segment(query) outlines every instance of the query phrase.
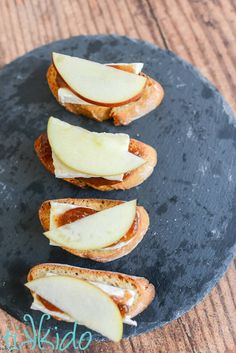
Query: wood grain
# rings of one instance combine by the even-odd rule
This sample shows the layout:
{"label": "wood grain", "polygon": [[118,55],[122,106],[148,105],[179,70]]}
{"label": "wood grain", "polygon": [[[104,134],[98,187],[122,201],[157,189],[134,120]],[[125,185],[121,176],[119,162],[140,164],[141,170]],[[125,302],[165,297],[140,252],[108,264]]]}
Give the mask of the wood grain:
{"label": "wood grain", "polygon": [[[235,15],[236,5],[235,0],[98,0],[0,0],[0,66],[5,65],[18,56],[34,48],[55,40],[81,34],[118,34],[146,40],[173,51],[195,66],[217,86],[236,112],[235,90],[236,62],[236,26]],[[141,336],[125,340],[118,344],[108,343],[93,344],[86,352],[120,353],[118,352],[183,353],[191,352],[198,353],[236,353],[236,264],[232,263],[224,277],[205,299],[189,312],[180,318],[162,328]],[[24,339],[23,330],[24,326],[12,318],[6,312],[0,311],[0,337],[4,335],[7,327],[14,332],[19,327],[19,342]],[[29,352],[30,346],[26,347],[21,352]],[[2,338],[0,340],[0,348],[4,351]],[[53,352],[50,348],[44,352]],[[37,348],[34,353],[41,352]]]}

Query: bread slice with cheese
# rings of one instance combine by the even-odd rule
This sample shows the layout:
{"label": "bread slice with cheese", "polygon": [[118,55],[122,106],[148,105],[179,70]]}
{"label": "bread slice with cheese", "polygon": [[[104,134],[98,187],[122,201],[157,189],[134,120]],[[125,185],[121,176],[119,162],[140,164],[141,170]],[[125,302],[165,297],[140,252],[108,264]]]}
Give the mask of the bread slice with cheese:
{"label": "bread slice with cheese", "polygon": [[109,119],[113,119],[115,125],[128,125],[133,121],[142,117],[150,112],[160,105],[164,96],[164,91],[162,87],[159,83],[148,76],[140,72],[143,65],[139,65],[137,71],[137,64],[106,64],[120,70],[127,71],[131,73],[141,75],[147,78],[146,85],[140,97],[136,100],[120,106],[109,107],[111,106],[102,106],[89,103],[79,98],[70,88],[60,75],[53,64],[51,64],[48,69],[47,74],[47,79],[49,87],[53,95],[59,103],[71,112],[77,115],[83,115],[101,122]]}
{"label": "bread slice with cheese", "polygon": [[[28,273],[26,285],[31,291],[34,301],[31,307],[32,309],[41,311],[49,314],[56,319],[70,322],[77,320],[73,316],[73,306],[71,309],[69,303],[73,301],[73,284],[70,290],[68,297],[64,295],[64,299],[60,297],[56,306],[46,299],[50,297],[52,302],[53,296],[50,292],[52,286],[48,285],[47,291],[49,292],[47,298],[40,296],[40,285],[35,286],[34,282],[41,279],[48,278],[48,284],[53,277],[67,277],[84,281],[98,288],[107,296],[114,301],[120,312],[122,323],[133,325],[138,325],[132,319],[146,309],[155,297],[155,288],[148,280],[142,277],[133,276],[115,272],[88,269],[79,267],[75,267],[67,265],[43,263],[33,267]],[[87,315],[94,310],[102,313],[103,309],[98,302],[94,303],[91,301],[84,303]],[[70,307],[70,313],[63,311],[61,307]],[[102,314],[98,320],[108,320],[108,317],[104,318]],[[98,322],[96,329],[99,332],[105,334],[101,331]],[[109,337],[118,341],[121,337]],[[32,288],[37,288],[37,291],[32,290]],[[63,299],[67,301],[67,303],[63,303]],[[67,290],[64,286],[63,292]],[[86,297],[86,292],[82,294]],[[78,297],[77,303],[80,301]],[[79,325],[81,323],[78,318]],[[87,326],[90,328],[95,328]]]}
{"label": "bread slice with cheese", "polygon": [[[50,120],[56,125],[61,125],[67,131],[70,127],[77,131],[82,131],[83,134],[92,136],[92,149],[90,148],[91,153],[87,152],[86,143],[86,137],[83,141],[83,152],[80,150],[77,151],[77,156],[82,158],[89,170],[81,172],[79,168],[86,168],[81,166],[73,165],[73,169],[68,169],[67,161],[62,161],[66,149],[61,143],[64,138],[64,129],[62,136],[58,138],[58,145],[62,152],[63,156],[59,156],[53,151],[49,141],[48,134],[44,133],[37,138],[34,145],[37,156],[46,169],[57,177],[64,179],[66,181],[82,188],[89,187],[102,191],[119,190],[124,190],[137,186],[147,179],[152,173],[157,162],[157,154],[155,149],[148,145],[140,141],[134,139],[130,139],[127,134],[117,134],[93,133],[81,128],[73,126],[51,117]],[[122,169],[117,169],[117,165],[124,160],[123,156],[138,163],[136,168],[130,170],[129,165],[126,166],[126,172],[113,172]],[[75,143],[79,141],[80,137],[77,138],[67,139],[68,145],[66,158],[71,160],[71,156],[75,154]],[[106,164],[106,172],[101,176],[96,170],[96,166],[99,167],[101,172],[100,163]],[[99,159],[90,154],[97,153],[102,145],[106,147],[101,151]],[[114,168],[110,171],[110,175],[107,175],[109,168]]]}
{"label": "bread slice with cheese", "polygon": [[[45,232],[51,229],[59,227],[63,224],[67,224],[78,219],[82,219],[84,216],[105,210],[124,203],[124,201],[117,200],[95,199],[76,199],[69,198],[65,199],[50,200],[43,202],[39,210],[39,218]],[[80,250],[76,250],[65,246],[53,243],[53,245],[60,246],[65,250],[77,256],[101,262],[108,262],[122,257],[128,254],[140,243],[147,231],[149,226],[149,216],[145,209],[141,206],[136,206],[136,213],[134,221],[128,232],[122,235],[119,241],[104,248],[84,251]],[[117,220],[118,222],[122,222],[122,220]],[[99,228],[99,222],[97,226]]]}

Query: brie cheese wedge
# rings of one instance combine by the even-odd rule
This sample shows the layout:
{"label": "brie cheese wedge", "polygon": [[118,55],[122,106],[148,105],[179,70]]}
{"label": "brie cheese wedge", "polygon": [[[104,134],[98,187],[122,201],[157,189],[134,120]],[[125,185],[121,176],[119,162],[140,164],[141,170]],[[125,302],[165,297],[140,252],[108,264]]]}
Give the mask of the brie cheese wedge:
{"label": "brie cheese wedge", "polygon": [[63,87],[58,89],[58,99],[59,101],[62,105],[67,103],[74,104],[87,105],[89,106],[94,105],[88,102],[87,102],[80,98],[76,95],[68,88]]}

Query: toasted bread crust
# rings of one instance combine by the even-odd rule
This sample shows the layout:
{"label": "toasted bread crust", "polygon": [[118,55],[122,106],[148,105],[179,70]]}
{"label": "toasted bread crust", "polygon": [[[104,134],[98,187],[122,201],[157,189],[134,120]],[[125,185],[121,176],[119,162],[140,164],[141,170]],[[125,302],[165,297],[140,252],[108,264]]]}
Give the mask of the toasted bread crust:
{"label": "toasted bread crust", "polygon": [[[155,149],[150,146],[139,141],[131,138],[129,147],[129,151],[133,152],[146,161],[146,163],[132,171],[126,174],[123,181],[111,181],[101,178],[65,178],[64,180],[82,188],[89,187],[102,191],[121,190],[129,189],[139,185],[151,175],[155,166],[157,162],[157,154]],[[36,153],[39,159],[44,166],[50,173],[54,174],[54,169],[52,157],[52,153],[50,145],[46,134],[41,134],[36,140],[34,145]]]}
{"label": "toasted bread crust", "polygon": [[[154,109],[160,104],[163,99],[164,95],[164,91],[162,87],[159,83],[147,76],[147,83],[142,95],[138,100],[124,105],[119,107],[108,107],[93,105],[88,105],[72,104],[68,103],[62,104],[66,109],[73,113],[77,115],[83,115],[101,122],[108,119],[113,119],[115,125],[126,125],[139,118],[147,114]],[[59,87],[57,78],[58,74],[52,63],[48,69],[47,74],[47,79],[49,87],[56,100],[61,104],[58,99],[58,91]]]}
{"label": "toasted bread crust", "polygon": [[137,315],[147,308],[147,306],[151,303],[155,296],[155,288],[146,278],[140,277],[132,276],[116,272],[104,271],[98,270],[94,270],[66,265],[58,264],[52,264],[46,263],[34,266],[29,272],[27,277],[27,281],[32,281],[32,280],[44,277],[48,272],[53,273],[59,275],[64,275],[91,281],[98,282],[102,282],[106,283],[110,285],[117,286],[121,288],[130,289],[134,289],[137,291],[137,295],[135,301],[131,307],[130,306],[129,315],[131,318]]}
{"label": "toasted bread crust", "polygon": [[[135,234],[127,244],[119,248],[107,250],[101,249],[100,250],[80,251],[72,249],[65,247],[61,247],[65,250],[77,256],[84,258],[88,258],[95,261],[102,262],[108,262],[122,257],[130,253],[141,241],[146,233],[148,229],[149,225],[149,218],[148,214],[145,209],[141,206],[137,206],[137,229]],[[111,200],[89,199],[76,199],[69,198],[65,199],[50,200],[43,202],[39,210],[39,218],[42,225],[44,231],[48,231],[50,226],[50,215],[51,201],[70,204],[77,205],[81,207],[89,207],[98,211],[115,206],[123,202],[119,200]]]}

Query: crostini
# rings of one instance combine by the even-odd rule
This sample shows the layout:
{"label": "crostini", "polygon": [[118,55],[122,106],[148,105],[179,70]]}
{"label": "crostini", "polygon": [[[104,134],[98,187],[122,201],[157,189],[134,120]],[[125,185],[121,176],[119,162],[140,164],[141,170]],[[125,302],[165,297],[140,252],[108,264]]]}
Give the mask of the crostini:
{"label": "crostini", "polygon": [[[58,246],[71,253],[77,256],[101,262],[108,262],[122,257],[128,254],[140,243],[149,228],[149,216],[145,209],[141,206],[137,206],[135,200],[128,202],[118,200],[94,199],[76,199],[68,198],[64,199],[50,200],[43,202],[39,210],[39,218],[45,232],[45,236],[49,239],[51,245]],[[110,210],[104,214],[103,210]]]}
{"label": "crostini", "polygon": [[129,189],[140,184],[148,178],[152,173],[157,162],[157,154],[155,149],[146,144],[134,139],[130,139],[128,134],[97,133],[89,131],[80,127],[68,124],[58,119],[51,117],[48,123],[47,132],[39,136],[35,142],[35,150],[38,157],[47,170],[57,177],[82,188],[89,187],[102,191],[119,190]]}
{"label": "crostini", "polygon": [[108,119],[113,119],[115,125],[127,125],[133,121],[147,114],[159,106],[163,99],[164,95],[164,91],[162,87],[158,82],[141,72],[143,65],[142,63],[135,63],[125,64],[121,63],[113,64],[101,64],[91,61],[71,56],[54,53],[52,55],[52,63],[49,67],[47,73],[47,79],[50,90],[58,102],[68,110],[73,113],[79,115],[83,115],[101,122]]}
{"label": "crostini", "polygon": [[123,332],[123,323],[136,326],[137,322],[131,319],[143,311],[144,311],[154,298],[155,294],[155,288],[148,280],[142,277],[132,276],[120,273],[88,269],[59,264],[51,264],[45,263],[34,267],[28,272],[26,287],[30,290],[33,297],[33,301],[31,309],[40,311],[49,314],[56,319],[71,322],[75,322],[84,325],[110,339],[117,342],[121,340]]}

